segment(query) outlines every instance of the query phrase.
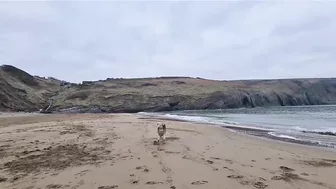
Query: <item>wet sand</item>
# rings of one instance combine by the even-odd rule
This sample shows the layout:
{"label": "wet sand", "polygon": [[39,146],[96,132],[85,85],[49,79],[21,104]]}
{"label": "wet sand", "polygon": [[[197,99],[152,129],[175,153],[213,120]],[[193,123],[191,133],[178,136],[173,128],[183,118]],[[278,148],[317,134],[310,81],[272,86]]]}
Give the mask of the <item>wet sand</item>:
{"label": "wet sand", "polygon": [[[13,116],[0,116],[0,188],[9,189],[15,188],[22,189],[44,188],[48,189],[61,188],[77,189],[148,188],[186,189],[203,188],[263,188],[282,189],[303,188],[307,189],[330,188],[336,188],[336,152],[316,147],[257,138],[243,133],[236,133],[224,128],[214,126],[169,120],[159,120],[155,118],[145,119],[139,115],[130,114],[31,115]],[[165,144],[155,145],[154,141],[158,138],[156,127],[157,120],[166,123],[168,129]]]}

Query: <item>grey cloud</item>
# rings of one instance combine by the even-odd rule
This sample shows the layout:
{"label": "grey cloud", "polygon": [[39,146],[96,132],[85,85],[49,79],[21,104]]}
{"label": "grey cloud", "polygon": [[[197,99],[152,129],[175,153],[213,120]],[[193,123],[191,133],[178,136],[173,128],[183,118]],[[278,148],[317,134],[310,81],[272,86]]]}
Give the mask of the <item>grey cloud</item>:
{"label": "grey cloud", "polygon": [[26,70],[31,73],[43,76],[52,76],[70,81],[95,80],[111,77],[140,77],[178,75],[219,79],[285,78],[290,77],[336,77],[335,44],[336,23],[333,18],[336,14],[336,3],[327,1],[322,2],[256,2],[248,1],[226,2],[176,2],[171,2],[48,2],[0,2],[0,61],[4,64],[12,64]]}

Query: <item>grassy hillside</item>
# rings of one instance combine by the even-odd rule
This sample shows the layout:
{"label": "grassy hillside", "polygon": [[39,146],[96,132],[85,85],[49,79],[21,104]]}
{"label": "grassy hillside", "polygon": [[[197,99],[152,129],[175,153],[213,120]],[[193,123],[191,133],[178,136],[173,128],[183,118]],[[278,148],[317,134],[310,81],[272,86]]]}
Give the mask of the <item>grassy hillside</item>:
{"label": "grassy hillside", "polygon": [[229,108],[282,105],[303,105],[326,104],[336,104],[336,79],[310,79],[276,80],[242,81],[232,81],[226,82],[192,78],[157,78],[155,79],[127,79],[121,80],[113,79],[102,81],[85,83],[77,86],[68,88],[59,94],[56,99],[55,106],[56,109],[62,108],[79,107],[82,111],[101,112],[128,112],[151,111],[184,110],[187,109],[206,109]]}
{"label": "grassy hillside", "polygon": [[53,79],[47,79],[30,75],[16,68],[8,66],[2,66],[0,70],[0,78],[1,86],[0,91],[1,109],[14,110],[36,110],[47,105],[48,100],[54,94],[52,110],[62,110],[70,108],[76,112],[128,112],[151,111],[160,111],[194,109],[207,109],[228,108],[249,107],[283,105],[281,106],[293,105],[336,104],[336,78],[324,79],[297,79],[273,80],[218,81],[197,78],[182,78],[176,77],[154,78],[122,79],[109,79],[101,81],[89,82],[84,82],[81,84],[70,84],[60,87],[61,81]]}
{"label": "grassy hillside", "polygon": [[2,65],[0,68],[0,111],[36,111],[46,106],[46,101],[53,95],[60,90],[60,81],[53,79],[48,79],[31,75],[19,69],[9,65]]}

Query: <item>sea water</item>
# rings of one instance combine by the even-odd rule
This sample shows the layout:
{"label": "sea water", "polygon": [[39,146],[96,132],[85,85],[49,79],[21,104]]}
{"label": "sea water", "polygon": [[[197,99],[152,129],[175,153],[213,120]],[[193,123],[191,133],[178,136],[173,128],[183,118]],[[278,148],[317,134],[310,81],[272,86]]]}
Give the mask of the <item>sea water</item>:
{"label": "sea water", "polygon": [[208,110],[197,110],[179,111],[155,113],[154,115],[180,120],[214,124],[218,125],[266,130],[268,135],[283,138],[294,140],[311,142],[328,147],[336,148],[336,105],[329,105],[327,106],[293,106],[271,107],[244,108],[236,109]]}

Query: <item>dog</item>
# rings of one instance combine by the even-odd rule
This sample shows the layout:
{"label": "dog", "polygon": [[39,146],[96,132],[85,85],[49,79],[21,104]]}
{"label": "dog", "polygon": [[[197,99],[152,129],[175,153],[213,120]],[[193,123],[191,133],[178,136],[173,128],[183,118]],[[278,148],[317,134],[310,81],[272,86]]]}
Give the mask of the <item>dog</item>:
{"label": "dog", "polygon": [[166,134],[166,125],[163,123],[158,122],[157,124],[158,128],[157,126],[157,130],[159,137],[159,141],[165,141],[164,135]]}

